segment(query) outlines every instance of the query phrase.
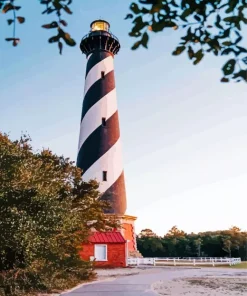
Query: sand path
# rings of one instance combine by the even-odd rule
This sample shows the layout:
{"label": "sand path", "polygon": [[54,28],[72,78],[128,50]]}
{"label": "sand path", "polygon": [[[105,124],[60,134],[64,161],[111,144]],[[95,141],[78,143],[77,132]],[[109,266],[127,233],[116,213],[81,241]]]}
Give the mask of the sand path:
{"label": "sand path", "polygon": [[178,296],[182,295],[201,296],[227,296],[247,296],[247,270],[242,270],[223,268],[206,268],[162,267],[154,267],[143,269],[136,268],[130,269],[106,270],[100,270],[98,273],[99,281],[94,283],[84,285],[62,295],[67,296],[82,296],[86,295],[91,296],[111,296],[115,295],[120,296],[148,296],[167,295]]}

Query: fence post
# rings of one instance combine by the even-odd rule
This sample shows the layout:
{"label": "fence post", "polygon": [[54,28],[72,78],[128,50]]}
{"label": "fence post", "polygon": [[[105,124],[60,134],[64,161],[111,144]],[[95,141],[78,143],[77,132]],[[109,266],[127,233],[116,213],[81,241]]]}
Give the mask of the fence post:
{"label": "fence post", "polygon": [[174,266],[176,266],[176,259],[172,260],[174,261]]}
{"label": "fence post", "polygon": [[154,257],[153,260],[153,265],[156,266],[156,261]]}
{"label": "fence post", "polygon": [[193,259],[193,263],[194,267],[196,264],[195,263],[195,259]]}
{"label": "fence post", "polygon": [[214,261],[214,259],[212,259],[212,265],[215,266]]}

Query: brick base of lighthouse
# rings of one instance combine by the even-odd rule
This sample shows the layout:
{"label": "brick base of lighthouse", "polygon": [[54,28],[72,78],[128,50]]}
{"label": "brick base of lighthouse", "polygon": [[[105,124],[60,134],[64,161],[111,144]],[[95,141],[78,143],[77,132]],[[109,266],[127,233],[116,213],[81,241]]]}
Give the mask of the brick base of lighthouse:
{"label": "brick base of lighthouse", "polygon": [[[113,217],[120,222],[121,227],[118,229],[121,233],[127,242],[128,257],[142,257],[142,256],[137,249],[136,237],[135,230],[135,222],[137,218],[138,217],[127,215],[118,215]],[[106,214],[107,217],[112,216]]]}

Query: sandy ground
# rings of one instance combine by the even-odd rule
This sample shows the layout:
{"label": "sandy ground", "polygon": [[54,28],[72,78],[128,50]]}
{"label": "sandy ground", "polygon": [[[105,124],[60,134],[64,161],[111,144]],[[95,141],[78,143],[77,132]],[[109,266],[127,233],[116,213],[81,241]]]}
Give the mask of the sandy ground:
{"label": "sandy ground", "polygon": [[[169,270],[179,272],[180,267],[165,268],[164,279],[154,282],[151,286],[152,290],[156,292],[159,295],[165,295],[178,296],[182,295],[201,296],[247,296],[247,271],[223,269],[216,269],[212,268],[208,269],[200,269],[188,268],[194,274],[191,276],[186,276],[186,272],[181,274],[178,278],[173,278],[167,277]],[[97,270],[98,280],[109,281],[119,278],[130,276],[145,274],[150,274],[155,272],[155,268],[144,268],[109,269]],[[185,270],[181,268],[181,272]]]}
{"label": "sandy ground", "polygon": [[109,269],[99,269],[96,271],[98,280],[108,280],[112,279],[112,280],[119,277],[126,276],[136,275],[144,272],[148,270],[148,268],[144,268],[127,268]]}
{"label": "sandy ground", "polygon": [[152,289],[160,295],[174,295],[178,296],[182,295],[205,296],[243,296],[247,296],[247,272],[235,272],[224,274],[226,273],[213,272],[213,270],[211,274],[206,274],[201,277],[197,276],[189,277],[183,277],[178,279],[168,280],[164,279],[152,284]]}

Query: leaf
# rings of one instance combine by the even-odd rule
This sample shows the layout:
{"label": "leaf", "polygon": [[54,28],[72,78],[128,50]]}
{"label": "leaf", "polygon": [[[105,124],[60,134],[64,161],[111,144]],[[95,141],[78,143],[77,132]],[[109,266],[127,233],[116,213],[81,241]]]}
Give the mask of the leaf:
{"label": "leaf", "polygon": [[49,24],[42,25],[41,27],[48,29],[58,28],[56,27],[58,27],[58,23],[55,21]]}
{"label": "leaf", "polygon": [[129,36],[134,37],[138,37],[142,35],[142,33],[140,32],[133,32],[133,31],[129,33]]}
{"label": "leaf", "polygon": [[142,8],[141,11],[141,13],[146,14],[150,12],[150,10],[145,8]]}
{"label": "leaf", "polygon": [[235,51],[231,48],[228,48],[224,49],[221,53],[221,55],[225,55],[230,54],[228,53]]}
{"label": "leaf", "polygon": [[175,51],[172,52],[172,55],[179,55],[184,51],[186,47],[184,46],[180,46],[176,48]]}
{"label": "leaf", "polygon": [[230,41],[226,41],[222,43],[223,45],[228,46],[232,45],[232,42]]}
{"label": "leaf", "polygon": [[2,14],[3,13],[9,12],[8,11],[13,9],[13,5],[9,3],[5,5],[2,10]]}
{"label": "leaf", "polygon": [[133,14],[127,14],[125,18],[126,19],[124,20],[129,19],[133,18]]}
{"label": "leaf", "polygon": [[133,50],[137,49],[141,44],[143,42],[139,41],[136,41],[138,42],[135,42],[133,46],[130,48]]}
{"label": "leaf", "polygon": [[64,7],[57,1],[53,1],[53,4],[57,11],[58,9],[58,11],[62,8]]}
{"label": "leaf", "polygon": [[158,22],[153,22],[152,26],[152,30],[153,32],[157,32],[161,31],[165,28],[169,28],[168,27],[172,28],[177,26],[175,22],[169,21],[162,21]]}
{"label": "leaf", "polygon": [[225,22],[234,23],[235,23],[235,24],[241,20],[242,19],[238,16],[230,16],[232,17],[227,17],[223,19]]}
{"label": "leaf", "polygon": [[185,9],[180,17],[182,20],[187,21],[186,18],[187,17],[189,16],[191,12],[192,12],[190,8],[186,9]]}
{"label": "leaf", "polygon": [[247,70],[240,70],[239,72],[234,74],[233,76],[234,80],[236,78],[242,77],[241,78],[247,82]]}
{"label": "leaf", "polygon": [[158,13],[160,12],[163,7],[162,3],[160,2],[161,3],[157,2],[159,3],[154,3],[152,6],[151,10],[150,11],[151,14]]}
{"label": "leaf", "polygon": [[76,44],[76,43],[70,36],[70,34],[66,33],[65,33],[63,37],[62,35],[62,37],[66,43],[67,45],[71,46],[75,46]]}
{"label": "leaf", "polygon": [[50,7],[48,8],[41,13],[43,14],[47,13],[45,14],[50,14],[56,10],[57,9],[53,9]]}
{"label": "leaf", "polygon": [[18,10],[22,7],[20,6],[15,6],[11,3],[9,3],[5,5],[2,10],[2,13],[6,13],[11,10]]}
{"label": "leaf", "polygon": [[241,24],[238,22],[236,22],[235,25],[240,31],[241,29]]}
{"label": "leaf", "polygon": [[221,80],[221,82],[229,82],[229,78],[223,77]]}
{"label": "leaf", "polygon": [[220,29],[224,29],[220,24],[221,19],[220,15],[217,15],[216,19],[215,26]]}
{"label": "leaf", "polygon": [[143,22],[142,18],[143,17],[140,16],[136,17],[133,21],[133,22],[135,25],[132,29],[133,32],[141,31],[144,27],[148,25],[148,22]]}
{"label": "leaf", "polygon": [[237,0],[232,0],[230,1],[229,2],[229,8],[224,12],[228,13],[232,12],[236,7],[239,1]]}
{"label": "leaf", "polygon": [[191,46],[189,46],[188,49],[188,53],[189,59],[192,59],[194,56],[194,52]]}
{"label": "leaf", "polygon": [[61,56],[62,54],[63,45],[61,41],[58,42],[59,52]]}
{"label": "leaf", "polygon": [[20,40],[19,38],[14,38],[12,45],[15,46],[17,46],[19,44]]}
{"label": "leaf", "polygon": [[68,14],[72,14],[72,12],[68,6],[64,6],[63,8]]}
{"label": "leaf", "polygon": [[142,16],[139,16],[135,18],[132,22],[133,23],[138,24],[139,23],[143,23],[142,18]]}
{"label": "leaf", "polygon": [[59,35],[55,36],[54,36],[48,39],[48,42],[51,43],[58,42],[60,37]]}
{"label": "leaf", "polygon": [[8,25],[10,25],[15,21],[12,19],[8,19],[7,21]]}
{"label": "leaf", "polygon": [[194,19],[200,22],[201,20],[201,19],[197,14],[196,16],[195,14]]}
{"label": "leaf", "polygon": [[165,23],[165,27],[171,27],[172,28],[177,27],[177,24],[175,22],[171,21],[166,21]]}
{"label": "leaf", "polygon": [[194,56],[195,58],[196,56],[196,58],[193,63],[195,65],[197,65],[202,59],[204,55],[202,49],[201,49],[195,53]]}
{"label": "leaf", "polygon": [[234,71],[236,63],[236,60],[235,59],[231,59],[223,66],[222,70],[225,76],[231,75]]}
{"label": "leaf", "polygon": [[239,36],[234,43],[235,44],[239,43],[242,39],[242,36]]}
{"label": "leaf", "polygon": [[247,49],[243,47],[237,46],[236,46],[238,50],[239,48],[239,52],[242,53],[246,53],[247,51]]}
{"label": "leaf", "polygon": [[247,64],[247,56],[243,58],[242,61],[246,64]]}
{"label": "leaf", "polygon": [[66,21],[64,20],[60,20],[60,22],[62,25],[67,26],[68,25]]}
{"label": "leaf", "polygon": [[132,3],[130,6],[130,10],[132,10],[135,14],[139,14],[141,11],[136,3]]}
{"label": "leaf", "polygon": [[143,47],[147,48],[147,44],[149,39],[148,33],[147,35],[146,31],[143,35],[141,42],[142,42]]}
{"label": "leaf", "polygon": [[17,19],[20,24],[24,23],[25,22],[25,18],[23,17],[18,16]]}
{"label": "leaf", "polygon": [[218,37],[222,39],[229,37],[231,32],[231,28],[227,28],[229,29],[224,30],[223,34],[222,34]]}

